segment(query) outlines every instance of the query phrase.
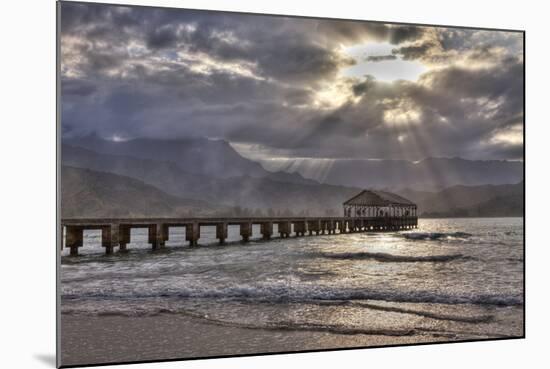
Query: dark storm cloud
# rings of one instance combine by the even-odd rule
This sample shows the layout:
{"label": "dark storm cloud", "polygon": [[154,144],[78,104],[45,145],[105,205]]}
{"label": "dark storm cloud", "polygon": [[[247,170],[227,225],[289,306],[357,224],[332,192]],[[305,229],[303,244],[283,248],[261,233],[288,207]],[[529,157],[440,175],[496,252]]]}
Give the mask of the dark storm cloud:
{"label": "dark storm cloud", "polygon": [[[298,81],[306,83],[315,83],[320,76],[335,75],[341,66],[352,65],[354,61],[318,44],[310,38],[308,32],[315,31],[318,21],[274,18],[270,17],[255,17],[198,12],[185,12],[91,5],[64,4],[64,9],[70,9],[62,19],[62,32],[68,36],[77,35],[87,42],[76,46],[83,60],[80,65],[90,64],[83,73],[97,73],[101,68],[116,67],[115,62],[129,59],[128,55],[120,54],[127,52],[126,47],[131,40],[144,41],[147,47],[146,53],[150,56],[168,49],[175,49],[192,53],[202,53],[220,61],[239,63],[243,62],[254,63],[259,73],[283,81]],[[126,25],[121,29],[118,22],[122,16]],[[98,45],[98,40],[107,41],[110,46]],[[107,37],[98,37],[100,29]],[[85,8],[94,8],[87,14]]]}
{"label": "dark storm cloud", "polygon": [[130,8],[121,6],[108,6],[96,4],[95,5],[74,3],[64,3],[62,6],[61,33],[73,33],[82,29],[83,25],[89,28],[97,29],[102,24],[106,23],[116,25],[119,27],[132,26],[138,26],[140,22],[139,18],[135,12],[132,12]]}
{"label": "dark storm cloud", "polygon": [[369,56],[364,60],[371,62],[375,62],[391,60],[396,60],[397,58],[397,56],[396,56],[392,54],[388,55],[373,55]]}
{"label": "dark storm cloud", "polygon": [[[96,132],[103,136],[137,137],[141,136],[162,137],[207,136],[262,145],[301,156],[422,158],[426,156],[460,156],[474,158],[522,158],[522,145],[517,143],[517,127],[523,122],[523,65],[521,37],[515,34],[388,25],[377,23],[289,18],[192,11],[63,3],[61,20],[62,38],[62,118],[64,135],[78,135]],[[339,74],[342,69],[364,60],[356,60],[342,52],[341,45],[351,46],[371,42],[394,44],[392,55],[370,55],[366,60],[381,65],[388,61],[415,60],[438,67],[427,71],[416,81],[382,82],[371,76],[343,77]],[[333,106],[320,104],[318,94],[329,87],[347,100]]]}
{"label": "dark storm cloud", "polygon": [[397,26],[392,29],[390,33],[389,38],[390,43],[395,44],[400,44],[406,41],[414,40],[420,38],[423,34],[426,28],[415,26]]}
{"label": "dark storm cloud", "polygon": [[365,80],[361,82],[356,83],[352,85],[352,89],[355,96],[359,96],[363,95],[367,92],[370,87],[372,87],[376,86],[376,82],[374,77],[369,75],[370,76],[366,76]]}
{"label": "dark storm cloud", "polygon": [[379,23],[336,20],[320,20],[311,22],[316,22],[315,30],[320,33],[325,41],[333,43],[360,43],[366,40],[373,41],[383,41],[397,45],[401,43],[419,38],[424,34],[426,28],[422,27],[399,25],[391,25]]}
{"label": "dark storm cloud", "polygon": [[271,53],[259,59],[262,70],[278,79],[288,81],[297,81],[311,82],[315,83],[315,79],[321,76],[328,76],[335,75],[341,67],[355,64],[353,60],[343,58],[333,53],[328,53],[325,49],[315,46],[305,46],[304,44],[297,43],[284,45],[282,49]]}
{"label": "dark storm cloud", "polygon": [[178,41],[178,32],[173,25],[166,25],[154,29],[149,33],[147,35],[146,41],[149,48],[155,49],[176,46],[176,42]]}
{"label": "dark storm cloud", "polygon": [[523,39],[520,33],[512,32],[489,31],[461,29],[435,28],[425,32],[417,39],[393,49],[392,53],[406,60],[421,60],[430,64],[453,63],[466,60],[474,64],[482,62],[494,62],[510,56],[523,55]]}
{"label": "dark storm cloud", "polygon": [[401,56],[405,60],[409,60],[420,59],[424,58],[429,54],[432,49],[436,48],[436,44],[432,42],[429,41],[418,44],[409,46],[405,46],[398,48],[392,50],[392,54]]}

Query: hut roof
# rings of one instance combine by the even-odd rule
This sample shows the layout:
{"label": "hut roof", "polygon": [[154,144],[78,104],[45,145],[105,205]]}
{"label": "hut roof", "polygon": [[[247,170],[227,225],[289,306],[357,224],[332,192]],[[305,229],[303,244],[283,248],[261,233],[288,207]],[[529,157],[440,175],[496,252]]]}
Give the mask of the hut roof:
{"label": "hut roof", "polygon": [[372,190],[363,190],[363,191],[346,201],[344,205],[376,206],[402,205],[410,206],[415,204],[409,200],[403,197],[396,194],[384,191]]}

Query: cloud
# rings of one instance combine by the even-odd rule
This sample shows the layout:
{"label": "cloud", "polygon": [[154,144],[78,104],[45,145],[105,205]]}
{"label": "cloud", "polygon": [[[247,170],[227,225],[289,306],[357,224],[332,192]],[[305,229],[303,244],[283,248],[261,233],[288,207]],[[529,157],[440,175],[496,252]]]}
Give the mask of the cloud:
{"label": "cloud", "polygon": [[388,55],[374,55],[368,56],[365,60],[369,62],[377,62],[391,60],[396,60],[397,58],[397,56],[396,56],[392,54]]}
{"label": "cloud", "polygon": [[519,32],[496,31],[487,31],[471,29],[455,29],[442,27],[425,30],[419,38],[398,46],[392,50],[392,54],[407,60],[419,60],[432,66],[465,65],[472,67],[478,67],[498,64],[507,58],[516,57],[523,54],[523,37]]}
{"label": "cloud", "polygon": [[400,25],[402,26],[395,26],[391,27],[391,31],[389,37],[390,43],[395,44],[400,44],[404,42],[417,39],[422,37],[426,31],[426,27],[414,26],[406,26]]}
{"label": "cloud", "polygon": [[146,42],[148,47],[152,49],[157,49],[171,47],[175,46],[179,38],[179,30],[172,25],[165,25],[154,29],[146,35]]}
{"label": "cloud", "polygon": [[402,59],[407,60],[413,60],[420,59],[433,58],[436,54],[433,49],[437,49],[437,44],[428,41],[426,42],[422,42],[407,46],[403,46],[392,50],[393,55],[399,55]]}
{"label": "cloud", "polygon": [[[297,156],[348,158],[406,158],[416,160],[429,156],[459,156],[471,158],[521,158],[522,152],[516,127],[523,124],[523,38],[517,33],[393,25],[364,22],[292,18],[196,11],[86,4],[63,3],[61,20],[62,102],[63,135],[72,136],[95,132],[108,138],[115,134],[125,137],[169,137],[202,136],[223,138],[236,143],[255,145]],[[428,67],[418,80],[385,82],[370,75],[352,77],[341,75],[345,68],[365,60],[383,67],[384,61],[415,60]],[[377,44],[392,45],[392,53],[353,58],[341,50],[349,46]]]}

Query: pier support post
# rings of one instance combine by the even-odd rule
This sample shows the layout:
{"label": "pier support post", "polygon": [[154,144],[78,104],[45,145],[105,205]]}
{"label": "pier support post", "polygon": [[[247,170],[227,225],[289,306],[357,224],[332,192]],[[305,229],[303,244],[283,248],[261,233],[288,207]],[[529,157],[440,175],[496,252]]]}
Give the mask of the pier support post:
{"label": "pier support post", "polygon": [[326,227],[328,231],[328,234],[335,234],[335,226],[334,221],[330,220],[328,221],[326,221]]}
{"label": "pier support post", "polygon": [[273,223],[271,222],[263,222],[265,223],[261,223],[261,233],[264,240],[269,240],[271,237],[273,233]]}
{"label": "pier support post", "polygon": [[111,225],[101,227],[102,235],[102,245],[105,249],[105,254],[112,254],[115,248],[119,243],[119,224],[109,224]]}
{"label": "pier support post", "polygon": [[65,238],[64,231],[64,227],[65,226],[61,225],[60,230],[60,250],[63,251],[63,247]]}
{"label": "pier support post", "polygon": [[326,221],[320,221],[320,230],[322,235],[325,235],[326,234],[327,226]]}
{"label": "pier support post", "polygon": [[156,224],[156,241],[157,247],[161,249],[165,247],[165,243],[168,239],[169,228],[167,225],[159,223],[160,224]]}
{"label": "pier support post", "polygon": [[148,244],[149,242],[152,246],[153,251],[154,250],[157,248],[156,229],[156,225],[149,225],[148,228]]}
{"label": "pier support post", "polygon": [[349,221],[350,220],[343,220],[342,223],[341,233],[348,233],[348,227],[347,229]]}
{"label": "pier support post", "polygon": [[164,248],[166,239],[168,241],[168,228],[166,225],[158,223],[160,224],[153,224],[148,226],[148,240],[151,244],[154,251],[160,248]]}
{"label": "pier support post", "polygon": [[200,227],[199,223],[195,222],[193,223],[186,224],[186,240],[190,242],[190,246],[197,246],[198,242],[198,240],[200,237]]}
{"label": "pier support post", "polygon": [[304,221],[296,221],[298,222],[294,222],[294,231],[296,236],[304,236],[306,231],[306,222]]}
{"label": "pier support post", "polygon": [[240,234],[242,237],[242,241],[247,243],[252,235],[252,223],[250,222],[240,223]]}
{"label": "pier support post", "polygon": [[335,222],[335,228],[337,228],[338,229],[340,234],[343,233],[343,222],[342,220],[338,220],[336,221]]}
{"label": "pier support post", "polygon": [[120,225],[119,230],[120,231],[119,236],[119,242],[120,240],[119,247],[119,251],[126,251],[127,249],[127,244],[130,243],[131,227],[129,226]]}
{"label": "pier support post", "polygon": [[216,224],[216,238],[220,239],[219,240],[219,244],[221,245],[225,244],[225,241],[228,235],[228,224],[226,223],[220,223]]}
{"label": "pier support post", "polygon": [[80,227],[70,226],[66,226],[65,239],[65,248],[70,248],[70,256],[74,256],[78,255],[78,248],[83,246],[83,229]]}
{"label": "pier support post", "polygon": [[313,231],[315,231],[316,235],[319,235],[320,229],[320,221],[318,220],[311,220],[313,221],[308,221],[308,227],[309,235],[312,235]]}
{"label": "pier support post", "polygon": [[287,221],[283,221],[285,222],[280,222],[278,225],[278,230],[281,238],[288,238],[291,232],[291,223]]}

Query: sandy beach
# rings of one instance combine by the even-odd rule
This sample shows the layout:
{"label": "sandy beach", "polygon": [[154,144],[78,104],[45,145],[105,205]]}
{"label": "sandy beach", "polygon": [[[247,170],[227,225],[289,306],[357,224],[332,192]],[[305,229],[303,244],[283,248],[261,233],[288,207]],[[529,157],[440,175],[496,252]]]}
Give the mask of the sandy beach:
{"label": "sandy beach", "polygon": [[151,317],[85,316],[62,315],[62,340],[71,344],[65,346],[62,355],[63,365],[83,365],[93,363],[107,363],[178,358],[184,358],[295,351],[359,347],[428,342],[449,341],[449,337],[423,336],[349,335],[310,331],[267,330],[225,326],[187,316],[162,315]]}

